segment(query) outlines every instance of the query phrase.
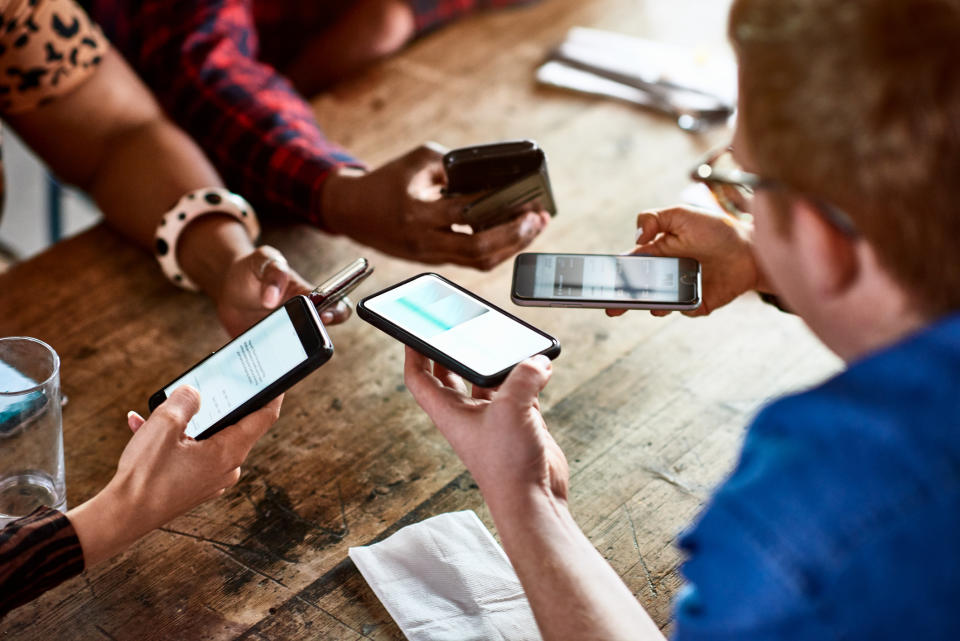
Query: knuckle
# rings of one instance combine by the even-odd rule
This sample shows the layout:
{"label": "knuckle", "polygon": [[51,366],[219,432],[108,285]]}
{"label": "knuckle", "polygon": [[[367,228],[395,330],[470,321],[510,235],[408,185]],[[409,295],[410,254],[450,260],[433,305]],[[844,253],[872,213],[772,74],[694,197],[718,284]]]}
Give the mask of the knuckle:
{"label": "knuckle", "polygon": [[272,258],[277,259],[282,258],[282,254],[279,250],[274,247],[270,245],[262,245],[256,249],[256,253],[257,253],[264,257]]}
{"label": "knuckle", "polygon": [[529,376],[534,375],[539,373],[538,368],[531,362],[528,360],[522,362],[516,366],[519,375],[524,376]]}
{"label": "knuckle", "polygon": [[238,457],[236,451],[232,448],[222,448],[219,455],[218,465],[219,469],[223,470],[228,472],[236,468],[243,462],[242,458]]}
{"label": "knuckle", "polygon": [[467,245],[464,253],[470,258],[474,260],[479,264],[486,260],[488,258],[489,248],[487,243],[481,240],[477,240]]}
{"label": "knuckle", "polygon": [[189,420],[185,409],[179,405],[172,404],[168,401],[155,412],[161,420],[180,424],[181,423],[185,423]]}
{"label": "knuckle", "polygon": [[281,411],[281,403],[275,403],[268,406],[268,420],[270,425],[274,424],[279,419]]}
{"label": "knuckle", "polygon": [[478,267],[481,271],[488,272],[494,269],[500,262],[497,258],[493,257],[488,257],[480,260],[478,264]]}
{"label": "knuckle", "polygon": [[[404,233],[402,241],[404,246],[407,251],[416,254],[421,253],[425,247],[425,242],[421,234],[407,232]],[[409,228],[409,225],[404,225],[405,228]]]}
{"label": "knuckle", "polygon": [[241,469],[238,465],[237,467],[227,474],[227,488],[235,486],[239,481],[241,477],[242,473]]}
{"label": "knuckle", "polygon": [[412,158],[419,161],[428,161],[436,158],[442,155],[438,150],[439,146],[434,143],[427,142],[416,147],[411,153]]}

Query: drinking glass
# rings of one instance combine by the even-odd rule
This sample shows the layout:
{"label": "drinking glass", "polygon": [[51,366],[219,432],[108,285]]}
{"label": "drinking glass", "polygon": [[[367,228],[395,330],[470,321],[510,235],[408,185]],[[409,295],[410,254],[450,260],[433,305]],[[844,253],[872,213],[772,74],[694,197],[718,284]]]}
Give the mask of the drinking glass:
{"label": "drinking glass", "polygon": [[66,501],[59,372],[60,360],[56,352],[43,341],[26,337],[0,338],[0,528],[15,519],[28,515],[42,505],[62,511],[66,511]]}

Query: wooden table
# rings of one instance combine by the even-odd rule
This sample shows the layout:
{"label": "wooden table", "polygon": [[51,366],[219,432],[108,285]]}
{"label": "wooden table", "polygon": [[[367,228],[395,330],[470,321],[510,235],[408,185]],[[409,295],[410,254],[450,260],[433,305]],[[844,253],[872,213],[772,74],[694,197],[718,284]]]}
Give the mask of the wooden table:
{"label": "wooden table", "polygon": [[[357,319],[330,330],[338,352],[331,362],[288,394],[279,424],[253,450],[238,487],[143,539],[128,552],[14,612],[0,624],[0,637],[22,639],[401,639],[401,634],[347,557],[347,547],[375,542],[403,526],[446,511],[474,509],[492,530],[492,521],[471,478],[403,387],[402,346]],[[563,352],[544,398],[545,416],[571,464],[573,513],[585,531],[661,626],[669,627],[671,598],[680,584],[675,540],[733,464],[746,423],[767,398],[818,380],[839,366],[796,318],[780,313],[749,295],[706,319],[654,318],[641,312],[610,320],[597,310],[515,310],[508,300],[509,263],[489,273],[442,267],[440,272],[561,338]],[[535,137],[547,150],[561,213],[533,250],[604,252],[631,248],[636,211],[676,201],[691,161],[730,132],[691,137],[661,118],[624,105],[535,87],[533,72],[542,55],[573,25],[591,25],[684,44],[724,47],[725,1],[548,0],[534,7],[469,19],[432,36],[316,102],[318,117],[332,136],[375,165],[428,138],[451,146],[514,137]],[[71,506],[89,498],[108,481],[129,435],[123,417],[129,408],[143,412],[150,392],[226,340],[207,301],[166,285],[152,259],[100,226],[0,275],[0,335],[30,334],[49,342],[61,355],[63,388],[71,400],[64,414],[68,494]],[[365,293],[424,270],[420,268],[298,226],[267,235],[307,277],[318,279],[356,255],[369,256],[378,268]]]}

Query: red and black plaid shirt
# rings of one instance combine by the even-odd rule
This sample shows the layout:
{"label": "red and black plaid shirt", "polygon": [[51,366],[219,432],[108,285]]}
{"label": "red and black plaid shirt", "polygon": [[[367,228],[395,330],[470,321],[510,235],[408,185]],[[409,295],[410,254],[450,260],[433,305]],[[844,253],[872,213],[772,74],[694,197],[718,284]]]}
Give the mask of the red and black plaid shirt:
{"label": "red and black plaid shirt", "polygon": [[[291,46],[299,47],[325,28],[347,4],[342,0],[141,0],[81,0],[85,7],[156,95],[168,114],[199,143],[231,189],[250,199],[261,214],[289,213],[319,225],[322,187],[331,170],[339,166],[360,164],[339,146],[327,139],[319,128],[311,108],[284,77],[267,60],[276,65],[297,52]],[[474,10],[527,3],[531,0],[408,0],[415,11],[419,34]]]}

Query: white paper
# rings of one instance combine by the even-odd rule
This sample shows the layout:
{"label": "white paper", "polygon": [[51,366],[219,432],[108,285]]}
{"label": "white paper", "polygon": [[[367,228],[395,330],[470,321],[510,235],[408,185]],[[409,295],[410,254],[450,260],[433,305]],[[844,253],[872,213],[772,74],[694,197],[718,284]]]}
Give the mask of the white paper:
{"label": "white paper", "polygon": [[714,51],[693,49],[612,32],[575,26],[558,49],[558,53],[597,67],[635,78],[643,82],[668,85],[698,91],[715,96],[728,105],[734,105],[737,97],[737,72],[735,62],[729,55]]}
{"label": "white paper", "polygon": [[370,546],[349,548],[349,556],[409,641],[542,641],[524,591],[506,555],[472,510],[440,515],[402,529],[382,542]]}

